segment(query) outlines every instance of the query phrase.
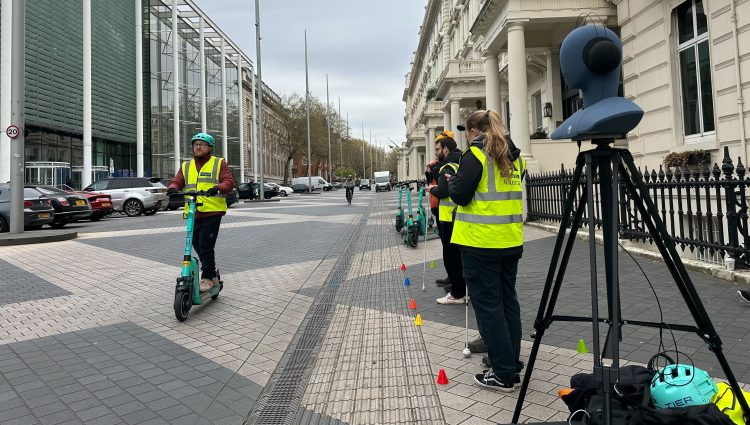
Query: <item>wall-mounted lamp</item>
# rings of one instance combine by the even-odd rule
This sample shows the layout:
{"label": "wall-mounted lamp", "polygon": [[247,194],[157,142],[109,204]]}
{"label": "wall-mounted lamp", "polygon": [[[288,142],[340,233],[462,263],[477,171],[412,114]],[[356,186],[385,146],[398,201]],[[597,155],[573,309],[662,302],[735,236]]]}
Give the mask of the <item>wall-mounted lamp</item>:
{"label": "wall-mounted lamp", "polygon": [[545,104],[543,110],[543,116],[546,117],[552,117],[553,113],[552,103],[548,102],[546,103]]}
{"label": "wall-mounted lamp", "polygon": [[475,105],[477,110],[482,109],[482,101],[478,99],[477,101],[476,99]]}

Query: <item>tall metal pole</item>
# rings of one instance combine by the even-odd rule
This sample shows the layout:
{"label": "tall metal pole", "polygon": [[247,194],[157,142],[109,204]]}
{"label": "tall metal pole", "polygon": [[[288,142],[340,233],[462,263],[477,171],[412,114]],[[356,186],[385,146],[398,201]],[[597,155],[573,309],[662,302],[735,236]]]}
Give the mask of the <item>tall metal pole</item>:
{"label": "tall metal pole", "polygon": [[92,174],[92,128],[91,110],[92,106],[91,83],[91,63],[92,59],[91,52],[91,0],[83,0],[83,104],[83,161],[82,188],[91,184]]}
{"label": "tall metal pole", "polygon": [[173,95],[173,137],[175,174],[180,169],[181,163],[180,123],[179,102],[180,97],[179,93],[180,89],[179,74],[179,46],[178,41],[179,37],[178,28],[178,0],[172,0],[172,52],[173,56],[172,67]]}
{"label": "tall metal pole", "polygon": [[144,117],[143,76],[143,57],[142,8],[142,0],[135,0],[136,46],[136,172],[138,177],[144,177],[144,125],[143,121]]}
{"label": "tall metal pole", "polygon": [[369,141],[370,145],[370,163],[371,167],[370,172],[370,176],[368,176],[368,178],[371,177],[374,171],[373,166],[373,154],[374,152],[373,147],[372,130],[370,130],[370,137]]}
{"label": "tall metal pole", "polygon": [[362,156],[363,162],[362,167],[363,165],[363,171],[362,178],[366,178],[366,174],[365,151],[365,144],[366,144],[365,140],[364,125],[362,121],[362,126],[361,130],[362,134]]}
{"label": "tall metal pole", "polygon": [[[343,136],[340,132],[339,134],[340,154],[339,168],[340,168],[344,165],[342,165],[343,161]],[[339,96],[338,99],[338,116],[340,120],[341,114],[341,100]]]}
{"label": "tall metal pole", "polygon": [[199,18],[199,35],[200,39],[199,44],[199,56],[200,64],[199,68],[201,73],[200,82],[201,115],[201,132],[206,133],[207,131],[207,107],[206,84],[206,69],[205,46],[205,20],[201,15]]}
{"label": "tall metal pole", "polygon": [[261,46],[260,25],[259,4],[259,0],[255,0],[256,30],[256,51],[257,73],[256,83],[258,116],[259,152],[258,156],[259,160],[259,195],[262,199],[264,192],[264,167],[265,163],[264,140],[263,104],[262,72],[261,71]]}
{"label": "tall metal pole", "polygon": [[307,126],[307,139],[308,161],[308,167],[307,171],[308,177],[308,192],[312,194],[311,171],[311,143],[310,120],[310,99],[308,71],[308,59],[307,44],[306,29],[304,34],[305,50],[305,69],[306,91],[306,104]]}
{"label": "tall metal pole", "polygon": [[237,51],[238,87],[238,112],[240,151],[240,183],[245,183],[246,162],[245,153],[245,124],[243,90],[244,73],[243,62],[241,54]]}
{"label": "tall metal pole", "polygon": [[22,233],[24,229],[23,187],[24,183],[24,132],[25,120],[24,113],[25,91],[25,0],[12,0],[12,45],[13,61],[11,67],[11,123],[19,129],[17,138],[12,140],[11,147],[11,174],[10,178],[11,190],[11,200],[10,233]]}
{"label": "tall metal pole", "polygon": [[227,95],[226,72],[226,55],[225,40],[222,36],[220,43],[221,55],[221,63],[220,67],[221,77],[221,91],[222,113],[222,154],[228,165],[229,161],[228,146],[227,136],[228,138],[227,105]]}
{"label": "tall metal pole", "polygon": [[331,182],[332,180],[332,168],[331,143],[331,135],[330,112],[329,85],[328,84],[328,76],[326,73],[326,97],[327,101],[326,114],[327,112],[326,118],[328,134],[328,181]]}
{"label": "tall metal pole", "polygon": [[12,24],[13,20],[12,11],[12,1],[0,1],[0,6],[1,10],[0,14],[2,21],[0,25],[0,93],[2,97],[0,99],[0,183],[10,182],[11,176],[11,156],[12,142],[10,138],[6,135],[4,130],[11,124],[11,95],[12,39]]}
{"label": "tall metal pole", "polygon": [[251,84],[252,106],[252,111],[251,118],[252,124],[251,128],[252,134],[252,150],[253,172],[253,182],[258,182],[258,150],[259,146],[258,142],[257,125],[257,118],[256,85],[255,81],[256,81],[255,73],[251,68]]}

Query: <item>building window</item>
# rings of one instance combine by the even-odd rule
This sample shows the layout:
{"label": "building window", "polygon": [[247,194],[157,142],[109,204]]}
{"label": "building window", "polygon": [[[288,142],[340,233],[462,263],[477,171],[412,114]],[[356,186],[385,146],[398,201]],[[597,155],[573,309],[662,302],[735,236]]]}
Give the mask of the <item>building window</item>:
{"label": "building window", "polygon": [[707,20],[703,6],[703,0],[689,0],[675,9],[678,40],[678,52],[684,126],[685,135],[701,135],[715,131],[714,118],[709,41],[707,27]]}
{"label": "building window", "polygon": [[531,97],[531,103],[532,121],[533,125],[532,132],[540,131],[543,125],[542,118],[542,109],[541,92],[535,92]]}

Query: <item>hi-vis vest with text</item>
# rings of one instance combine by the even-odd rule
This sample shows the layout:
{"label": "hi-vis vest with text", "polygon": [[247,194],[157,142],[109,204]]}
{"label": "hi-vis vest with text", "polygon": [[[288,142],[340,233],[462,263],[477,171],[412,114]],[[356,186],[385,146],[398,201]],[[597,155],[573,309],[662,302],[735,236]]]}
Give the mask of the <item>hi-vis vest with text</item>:
{"label": "hi-vis vest with text", "polygon": [[[202,167],[199,171],[196,168],[195,160],[184,161],[181,168],[185,179],[185,184],[184,191],[207,191],[215,186],[219,184],[220,173],[222,158],[212,156]],[[198,203],[203,205],[197,206],[197,211],[202,212],[227,212],[227,207],[226,198],[223,196],[214,196],[212,197],[197,197]],[[187,211],[188,207],[187,202],[183,211]]]}
{"label": "hi-vis vest with text", "polygon": [[458,206],[456,213],[453,232],[451,242],[458,245],[480,248],[509,248],[523,245],[522,186],[522,176],[526,166],[525,161],[519,156],[513,163],[514,168],[511,179],[503,177],[496,163],[492,159],[488,165],[485,153],[477,147],[471,146],[471,150],[483,166],[481,179],[471,202],[465,206]]}
{"label": "hi-vis vest with text", "polygon": [[[440,222],[453,222],[453,212],[457,206],[448,195],[448,197],[439,199],[439,212],[438,216]],[[458,164],[454,163],[447,163],[441,167],[439,171],[440,175],[442,175],[447,166],[450,168],[456,173],[458,169]]]}

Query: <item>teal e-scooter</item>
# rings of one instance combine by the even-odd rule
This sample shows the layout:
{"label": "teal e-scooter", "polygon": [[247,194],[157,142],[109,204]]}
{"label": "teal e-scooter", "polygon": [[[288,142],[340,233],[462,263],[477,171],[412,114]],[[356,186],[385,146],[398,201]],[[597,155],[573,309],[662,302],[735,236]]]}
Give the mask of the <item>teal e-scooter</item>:
{"label": "teal e-scooter", "polygon": [[188,317],[190,310],[193,305],[202,305],[209,299],[216,300],[223,287],[223,282],[217,269],[217,273],[219,283],[206,292],[200,293],[200,266],[199,261],[196,257],[192,255],[192,241],[195,216],[197,208],[200,205],[196,199],[200,196],[210,196],[205,192],[190,191],[182,193],[187,203],[185,248],[180,277],[177,278],[177,282],[175,290],[174,309],[176,318],[180,321],[185,321]]}
{"label": "teal e-scooter", "polygon": [[410,181],[406,182],[407,186],[406,194],[407,198],[407,204],[408,216],[405,223],[405,227],[401,231],[401,235],[405,243],[412,248],[418,247],[419,237],[419,222],[414,217],[412,213],[411,192],[411,183],[415,183],[417,181]]}
{"label": "teal e-scooter", "polygon": [[395,218],[395,227],[397,232],[401,232],[404,224],[404,212],[402,208],[402,201],[404,189],[404,183],[398,183],[399,189],[398,207]]}

